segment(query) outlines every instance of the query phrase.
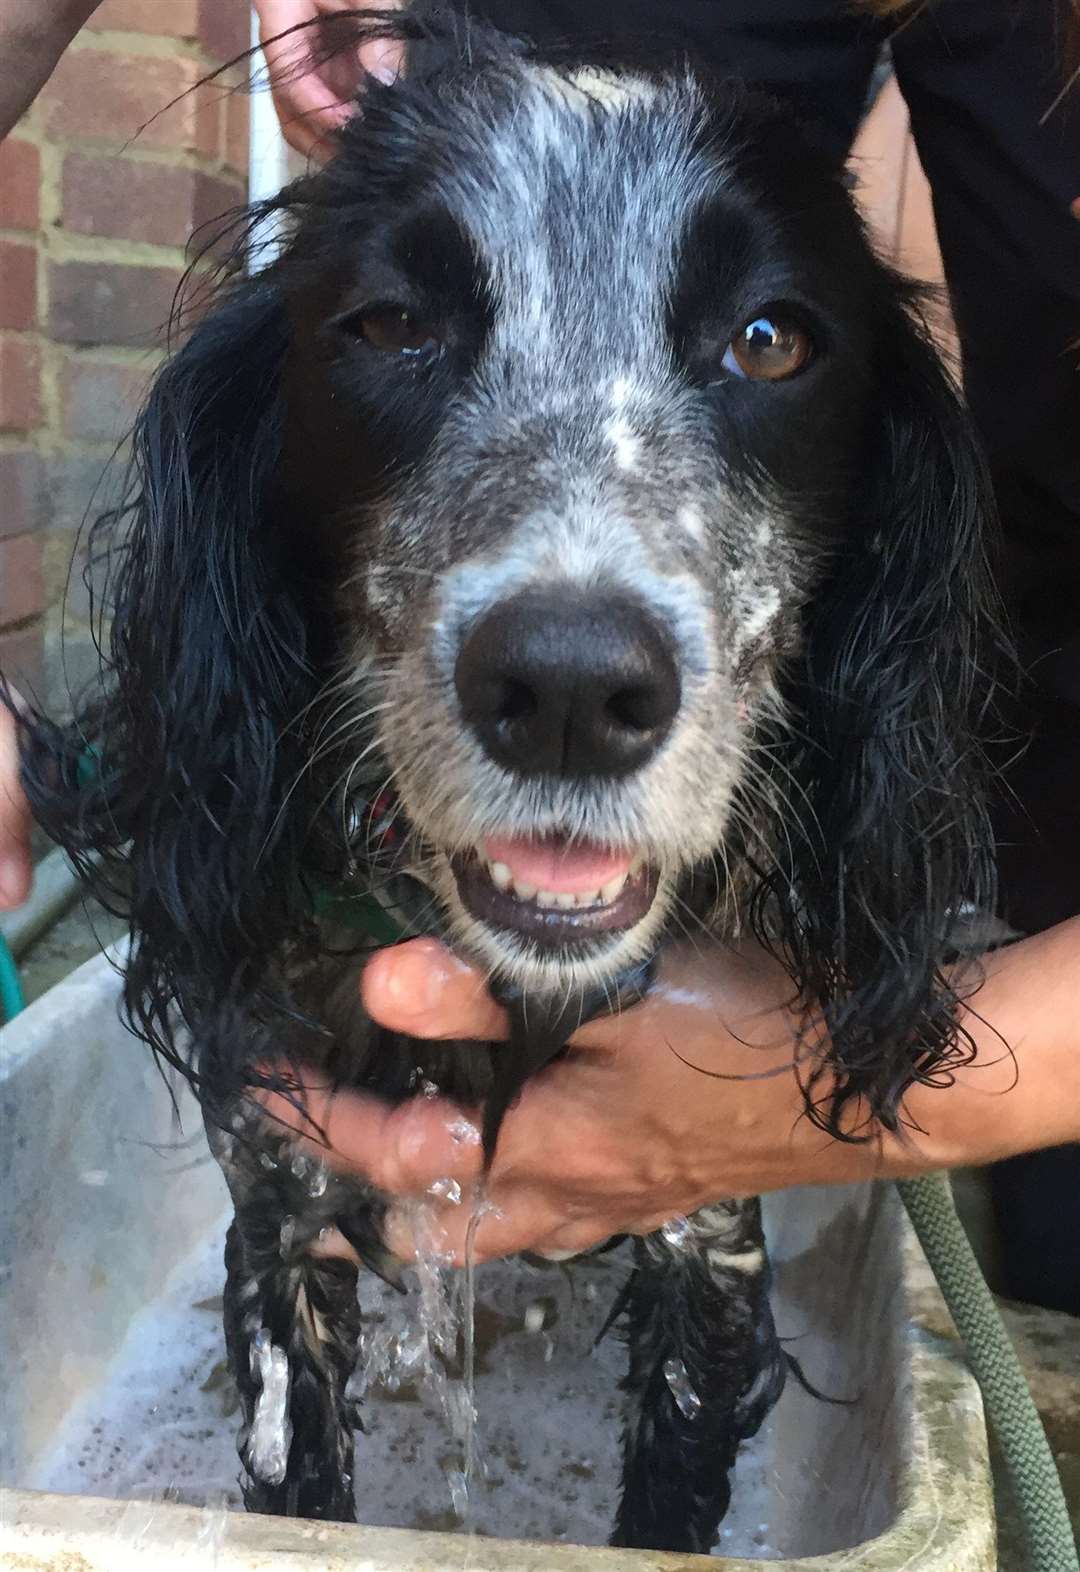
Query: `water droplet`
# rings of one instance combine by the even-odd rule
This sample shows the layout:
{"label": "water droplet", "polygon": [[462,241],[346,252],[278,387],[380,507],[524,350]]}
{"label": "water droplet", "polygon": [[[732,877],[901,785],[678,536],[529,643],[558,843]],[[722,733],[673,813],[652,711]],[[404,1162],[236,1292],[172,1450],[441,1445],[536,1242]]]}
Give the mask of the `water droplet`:
{"label": "water droplet", "polygon": [[452,1204],[458,1206],[461,1202],[462,1194],[460,1184],[452,1178],[444,1177],[436,1180],[429,1188],[428,1193],[433,1196],[446,1200]]}
{"label": "water droplet", "polygon": [[688,1218],[684,1216],[675,1216],[662,1225],[660,1233],[665,1242],[673,1248],[681,1250],[687,1248],[693,1242],[693,1228]]}
{"label": "water droplet", "polygon": [[469,1498],[469,1486],[464,1473],[458,1469],[447,1469],[446,1475],[453,1510],[458,1517],[464,1520],[467,1514]]}
{"label": "water droplet", "polygon": [[272,1171],[276,1169],[278,1165],[273,1157],[268,1152],[261,1152],[259,1155],[259,1160],[262,1167],[268,1171]]}
{"label": "water droplet", "polygon": [[458,1145],[479,1145],[481,1138],[479,1128],[465,1117],[460,1117],[449,1123],[448,1132],[453,1142]]}
{"label": "water droplet", "polygon": [[684,1363],[681,1359],[671,1358],[664,1362],[663,1374],[677,1406],[685,1418],[692,1420],[699,1416],[702,1406],[701,1400],[691,1383]]}
{"label": "water droplet", "polygon": [[248,1467],[255,1478],[269,1484],[281,1484],[285,1479],[292,1428],[288,1418],[288,1396],[289,1374],[287,1356],[284,1349],[272,1344],[269,1330],[263,1326],[256,1334],[251,1345],[252,1373],[258,1378],[260,1385],[246,1450]]}

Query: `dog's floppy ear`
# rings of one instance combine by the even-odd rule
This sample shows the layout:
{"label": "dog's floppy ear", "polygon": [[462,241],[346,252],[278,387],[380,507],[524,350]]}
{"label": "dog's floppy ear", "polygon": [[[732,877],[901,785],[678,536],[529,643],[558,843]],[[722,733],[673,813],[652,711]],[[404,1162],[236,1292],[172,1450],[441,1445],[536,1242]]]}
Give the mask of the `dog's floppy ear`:
{"label": "dog's floppy ear", "polygon": [[108,562],[105,610],[111,617],[106,692],[63,731],[32,717],[22,722],[25,782],[38,821],[88,869],[103,854],[107,892],[131,917],[134,949],[127,974],[127,1004],[135,1028],[170,1060],[177,1056],[168,1017],[171,1006],[216,1006],[251,989],[275,943],[294,922],[297,819],[280,812],[301,765],[290,753],[290,729],[307,691],[305,624],[297,598],[295,573],[271,520],[270,491],[280,440],[280,379],[286,339],[284,310],[273,282],[260,278],[236,283],[160,372],[133,432],[128,501],[91,532],[91,554]]}
{"label": "dog's floppy ear", "polygon": [[946,1078],[952,1066],[970,1057],[970,1042],[954,1023],[956,997],[940,971],[964,908],[993,909],[994,879],[980,734],[986,723],[987,667],[1001,643],[986,556],[995,509],[974,429],[903,285],[898,303],[886,310],[876,380],[880,404],[872,423],[863,502],[822,591],[808,612],[804,665],[798,685],[790,762],[801,791],[802,834],[794,838],[794,877],[769,880],[789,965],[807,999],[822,1006],[831,1046],[828,1058],[810,1057],[803,1084],[812,1118],[835,1134],[855,1132],[871,1113],[894,1128],[904,1091],[913,1081]]}

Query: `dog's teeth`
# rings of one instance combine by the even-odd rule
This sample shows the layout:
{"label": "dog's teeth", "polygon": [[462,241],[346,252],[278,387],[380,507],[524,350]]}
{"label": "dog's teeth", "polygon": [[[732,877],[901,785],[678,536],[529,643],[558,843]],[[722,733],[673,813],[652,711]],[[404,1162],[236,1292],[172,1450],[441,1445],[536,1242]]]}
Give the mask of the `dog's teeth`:
{"label": "dog's teeth", "polygon": [[489,875],[496,888],[504,892],[509,889],[513,881],[511,869],[506,864],[499,862],[488,863]]}
{"label": "dog's teeth", "polygon": [[575,908],[580,898],[571,893],[560,893],[556,895],[555,903],[558,908],[564,910],[570,910]]}
{"label": "dog's teeth", "polygon": [[538,889],[535,899],[538,906],[542,908],[551,908],[556,906],[559,898],[555,892],[544,889]]}
{"label": "dog's teeth", "polygon": [[514,881],[513,888],[514,894],[519,900],[530,901],[534,900],[538,892],[537,887],[530,884]]}
{"label": "dog's teeth", "polygon": [[574,899],[576,904],[579,908],[587,908],[598,904],[600,899],[599,893],[596,889],[592,891],[579,893]]}
{"label": "dog's teeth", "polygon": [[614,901],[621,892],[625,884],[627,875],[623,874],[612,879],[600,888],[599,895],[601,903],[608,904]]}
{"label": "dog's teeth", "polygon": [[643,856],[639,855],[634,858],[627,873],[627,879],[633,879],[641,872],[644,865],[644,860]]}

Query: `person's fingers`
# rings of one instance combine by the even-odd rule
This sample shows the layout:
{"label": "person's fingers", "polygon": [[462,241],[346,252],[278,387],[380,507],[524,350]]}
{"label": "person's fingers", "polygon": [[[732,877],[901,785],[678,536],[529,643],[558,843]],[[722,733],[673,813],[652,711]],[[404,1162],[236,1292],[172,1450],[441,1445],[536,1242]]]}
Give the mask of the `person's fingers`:
{"label": "person's fingers", "polygon": [[422,1039],[456,1038],[490,1042],[507,1037],[507,1022],[504,1012],[492,999],[483,977],[434,938],[421,938],[380,951],[366,965],[361,983],[364,1008],[383,1025]]}
{"label": "person's fingers", "polygon": [[296,1132],[310,1149],[335,1168],[363,1174],[375,1187],[395,1195],[421,1194],[442,1178],[453,1180],[463,1186],[473,1183],[483,1168],[479,1129],[464,1111],[444,1099],[418,1097],[393,1107],[377,1097],[345,1091],[331,1091],[315,1083],[305,1083],[302,1092],[304,1113],[281,1093],[258,1093],[258,1100],[271,1116]]}
{"label": "person's fingers", "polygon": [[0,909],[8,909],[21,903],[28,895],[31,883],[30,837],[31,819],[29,808],[19,780],[19,765],[15,722],[7,708],[0,702]]}
{"label": "person's fingers", "polygon": [[[504,1041],[509,1033],[506,1012],[492,999],[484,976],[434,938],[419,938],[382,950],[367,963],[362,978],[362,999],[367,1012],[382,1025],[425,1040],[458,1039],[482,1042]],[[582,1027],[570,1038],[574,1046],[613,1049],[623,1040],[623,1021],[635,1036],[649,1032],[652,1020],[648,1001],[625,1012],[615,1022],[607,1015]]]}
{"label": "person's fingers", "polygon": [[297,93],[295,84],[273,90],[273,98],[283,136],[292,148],[304,157],[325,162],[333,152],[332,137],[349,116],[349,106],[326,101],[323,95],[316,93],[306,95]]}
{"label": "person's fingers", "polygon": [[393,82],[403,72],[405,56],[405,46],[399,41],[391,39],[377,39],[361,47],[359,51],[360,65],[367,74],[385,83]]}
{"label": "person's fingers", "polygon": [[458,1206],[433,1202],[433,1210],[418,1221],[415,1211],[402,1204],[392,1207],[384,1223],[384,1238],[388,1248],[399,1260],[410,1261],[433,1247],[454,1266],[464,1266],[468,1257],[475,1265],[527,1251],[557,1260],[583,1253],[625,1229],[610,1224],[597,1213],[568,1220],[564,1209],[522,1188],[493,1186],[490,1199],[479,1203],[467,1196]]}
{"label": "person's fingers", "polygon": [[[275,104],[286,141],[304,156],[324,159],[332,153],[332,137],[353,112],[356,93],[366,74],[390,82],[403,70],[404,46],[399,40],[378,37],[358,46],[350,42],[347,28],[341,32],[339,44],[333,27],[336,13],[353,7],[337,0],[259,0],[260,36]],[[396,9],[384,0],[379,9]]]}

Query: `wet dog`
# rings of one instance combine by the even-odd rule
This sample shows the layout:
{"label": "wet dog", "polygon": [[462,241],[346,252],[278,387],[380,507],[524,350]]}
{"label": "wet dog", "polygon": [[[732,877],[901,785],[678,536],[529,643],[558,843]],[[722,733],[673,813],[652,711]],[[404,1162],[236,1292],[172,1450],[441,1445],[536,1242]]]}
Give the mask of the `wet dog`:
{"label": "wet dog", "polygon": [[[236,1205],[227,1250],[226,1327],[245,1416],[240,1445],[253,1509],[350,1520],[356,1415],[345,1392],[360,1340],[355,1261],[326,1251],[340,1235],[368,1268],[398,1277],[380,1233],[387,1199],[299,1154],[247,1096],[252,1085],[291,1085],[285,1064],[318,1065],[334,1082],[402,1100],[423,1077],[466,1106],[483,1106],[489,1154],[509,1099],[586,1015],[642,990],[657,951],[686,924],[722,938],[752,929],[782,958],[829,1047],[799,1056],[808,1113],[832,1134],[858,1139],[872,1116],[895,1128],[905,1087],[944,1073],[967,1053],[942,965],[957,908],[985,900],[991,875],[975,726],[979,652],[991,617],[982,545],[989,493],[969,421],[920,321],[917,293],[872,255],[841,172],[782,109],[686,70],[645,72],[537,51],[481,28],[394,84],[369,83],[329,165],[294,184],[272,206],[287,228],[283,254],[255,277],[234,279],[160,374],[137,426],[128,503],[97,530],[112,559],[110,681],[71,729],[23,720],[27,785],[40,819],[80,858],[93,849],[132,920],[125,1003],[134,1028],[193,1081]],[[624,1306],[629,1343],[624,1472],[614,1543],[703,1552],[714,1541],[736,1452],[779,1396],[787,1368],[768,1309],[768,1269],[756,1201],[718,1198],[681,1231],[640,1239]],[[373,1026],[361,1013],[357,977],[370,939],[434,931],[488,970],[516,1025],[511,1050],[414,1042]],[[687,1413],[664,1376],[674,1360],[701,1401]]]}

